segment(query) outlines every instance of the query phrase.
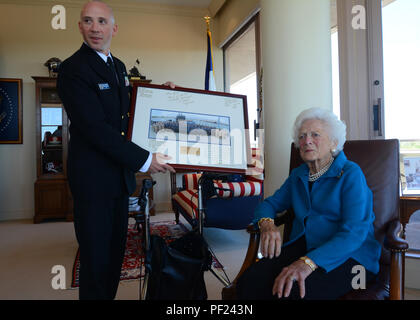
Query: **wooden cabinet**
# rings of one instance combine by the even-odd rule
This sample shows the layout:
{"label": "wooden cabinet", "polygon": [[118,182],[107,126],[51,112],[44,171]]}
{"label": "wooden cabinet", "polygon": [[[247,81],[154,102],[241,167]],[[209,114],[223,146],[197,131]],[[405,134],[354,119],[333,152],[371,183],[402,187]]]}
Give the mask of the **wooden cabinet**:
{"label": "wooden cabinet", "polygon": [[65,218],[69,221],[72,221],[71,208],[71,195],[68,186],[67,180],[44,180],[38,179],[35,183],[35,210],[34,223],[41,223],[44,219],[55,218]]}
{"label": "wooden cabinet", "polygon": [[42,77],[31,77],[35,80],[36,100],[36,147],[37,179],[35,183],[35,210],[34,223],[39,223],[46,219],[51,219],[62,218],[68,221],[72,221],[72,200],[67,180],[67,166],[68,130],[68,118],[58,95],[56,88],[56,78]]}

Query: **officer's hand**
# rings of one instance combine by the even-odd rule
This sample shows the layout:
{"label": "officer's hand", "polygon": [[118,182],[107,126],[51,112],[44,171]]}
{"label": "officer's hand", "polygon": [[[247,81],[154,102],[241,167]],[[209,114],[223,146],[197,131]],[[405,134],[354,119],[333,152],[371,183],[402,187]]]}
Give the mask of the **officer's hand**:
{"label": "officer's hand", "polygon": [[161,153],[154,153],[153,152],[151,166],[150,164],[149,171],[151,173],[157,173],[162,172],[160,173],[165,173],[168,171],[175,173],[175,171],[171,166],[166,163],[173,158],[170,157]]}
{"label": "officer's hand", "polygon": [[173,83],[174,82],[168,81],[166,82],[162,85],[167,86],[168,86],[172,89],[173,89],[177,86]]}

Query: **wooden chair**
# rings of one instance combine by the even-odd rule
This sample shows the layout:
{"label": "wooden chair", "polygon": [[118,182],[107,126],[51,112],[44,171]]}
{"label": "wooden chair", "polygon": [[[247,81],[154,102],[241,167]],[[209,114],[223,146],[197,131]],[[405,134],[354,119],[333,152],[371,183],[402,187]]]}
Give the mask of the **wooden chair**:
{"label": "wooden chair", "polygon": [[[373,193],[373,205],[376,218],[374,222],[375,236],[382,245],[382,252],[380,260],[380,269],[376,282],[367,283],[366,290],[354,290],[339,299],[378,300],[388,299],[393,300],[404,300],[404,265],[405,253],[408,248],[408,243],[399,237],[401,226],[399,218],[399,140],[370,140],[368,141],[347,141],[344,147],[344,151],[348,159],[357,163],[364,173],[369,187]],[[250,235],[249,247],[243,264],[236,278],[229,287],[222,289],[222,298],[228,300],[236,298],[235,287],[237,280],[250,265],[257,261],[260,236],[258,230],[252,225],[247,228]],[[286,242],[290,234],[293,217],[293,212],[289,211],[275,219],[275,223],[279,225],[284,224],[284,242]],[[303,163],[297,150],[292,144],[290,167],[290,171]]]}

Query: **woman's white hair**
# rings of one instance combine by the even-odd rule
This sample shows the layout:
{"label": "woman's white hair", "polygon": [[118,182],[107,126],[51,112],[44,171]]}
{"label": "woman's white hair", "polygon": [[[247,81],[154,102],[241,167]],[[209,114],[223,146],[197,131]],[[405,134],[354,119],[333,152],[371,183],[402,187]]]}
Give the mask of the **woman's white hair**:
{"label": "woman's white hair", "polygon": [[333,152],[333,156],[335,156],[342,151],[344,144],[346,140],[346,127],[345,123],[338,119],[336,115],[332,112],[326,109],[316,107],[305,110],[299,114],[295,121],[293,129],[293,139],[296,147],[299,148],[299,132],[303,123],[308,120],[316,119],[321,121],[325,123],[327,132],[331,141],[336,142],[337,144],[336,148]]}

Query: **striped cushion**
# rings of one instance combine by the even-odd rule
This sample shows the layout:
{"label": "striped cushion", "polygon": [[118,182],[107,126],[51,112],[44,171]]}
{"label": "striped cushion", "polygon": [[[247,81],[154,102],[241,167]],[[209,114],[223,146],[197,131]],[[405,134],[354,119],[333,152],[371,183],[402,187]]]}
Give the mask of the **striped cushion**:
{"label": "striped cushion", "polygon": [[191,190],[185,190],[177,193],[171,198],[180,205],[184,210],[187,214],[193,218],[197,218],[198,216],[198,194],[197,190],[193,190],[189,189]]}
{"label": "striped cushion", "polygon": [[[226,198],[233,197],[256,196],[261,195],[262,191],[262,187],[263,179],[259,174],[255,176],[245,176],[246,180],[245,182],[219,182],[215,181],[214,186],[215,187],[219,197]],[[198,181],[203,174],[193,174],[186,174],[183,176],[184,190],[198,190]],[[231,191],[223,190],[219,189],[228,189]]]}
{"label": "striped cushion", "polygon": [[192,173],[194,174],[187,174],[183,175],[183,185],[184,189],[188,190],[193,189],[197,190],[198,188],[198,181],[202,175],[203,174]]}
{"label": "striped cushion", "polygon": [[[214,183],[214,185],[218,194],[218,196],[223,198],[238,197],[259,196],[262,192],[262,182],[256,182],[248,181],[246,182],[237,182],[229,183],[231,182],[221,183]],[[222,189],[228,189],[231,191],[224,190]]]}

